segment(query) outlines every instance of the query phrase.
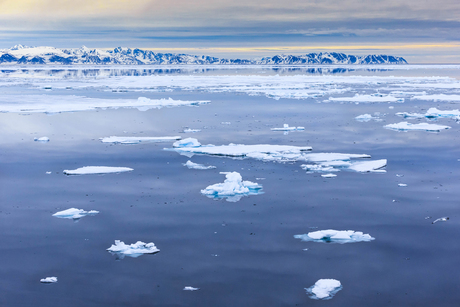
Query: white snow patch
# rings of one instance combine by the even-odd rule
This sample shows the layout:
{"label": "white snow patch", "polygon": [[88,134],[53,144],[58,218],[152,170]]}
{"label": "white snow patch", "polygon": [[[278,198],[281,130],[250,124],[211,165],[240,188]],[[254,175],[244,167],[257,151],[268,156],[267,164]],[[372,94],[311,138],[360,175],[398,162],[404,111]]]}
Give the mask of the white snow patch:
{"label": "white snow patch", "polygon": [[241,175],[237,172],[220,172],[220,174],[225,174],[226,178],[223,183],[219,183],[211,185],[202,190],[201,189],[201,193],[211,198],[219,199],[224,198],[230,202],[236,202],[240,200],[243,196],[254,195],[262,194],[262,186],[256,183],[249,181],[243,181]]}
{"label": "white snow patch", "polygon": [[58,281],[57,277],[47,277],[39,280],[41,281],[39,282],[44,283],[56,283]]}
{"label": "white snow patch", "polygon": [[57,212],[52,215],[53,216],[60,218],[75,219],[79,219],[85,216],[89,215],[91,216],[99,213],[99,211],[94,210],[86,211],[82,209],[71,208],[69,209]]}
{"label": "white snow patch", "polygon": [[399,123],[385,125],[384,128],[396,131],[423,131],[434,132],[438,132],[445,129],[449,129],[452,127],[441,125],[424,123],[414,124],[412,124],[408,122],[401,122]]}
{"label": "white snow patch", "polygon": [[182,138],[180,136],[166,137],[127,137],[112,136],[108,137],[100,138],[101,143],[125,144],[134,144],[152,142],[169,142],[179,140]]}
{"label": "white snow patch", "polygon": [[67,175],[76,175],[95,174],[99,174],[118,173],[125,172],[134,170],[132,168],[124,167],[118,167],[98,166],[87,166],[79,168],[78,168],[74,170],[64,170],[63,173]]}
{"label": "white snow patch", "polygon": [[145,243],[141,241],[137,241],[137,242],[130,245],[127,245],[123,242],[119,240],[115,240],[115,244],[114,244],[106,250],[112,253],[112,254],[116,254],[122,260],[124,256],[128,256],[134,258],[138,257],[144,254],[152,254],[156,253],[160,251],[155,245],[154,243]]}
{"label": "white snow patch", "polygon": [[201,170],[214,169],[217,167],[215,166],[206,166],[201,164],[195,163],[189,160],[187,162],[182,165],[189,167],[187,168],[192,169],[196,169]]}
{"label": "white snow patch", "polygon": [[34,137],[34,141],[40,142],[43,143],[49,142],[50,140],[48,137],[44,136],[45,137],[35,138]]}
{"label": "white snow patch", "polygon": [[331,299],[336,293],[342,289],[342,285],[341,285],[340,281],[333,279],[319,279],[314,285],[309,288],[305,288],[305,289],[309,295],[310,298],[320,300],[318,299],[326,300]]}
{"label": "white snow patch", "polygon": [[183,290],[186,291],[196,291],[200,289],[201,288],[197,288],[189,286],[185,286]]}
{"label": "white snow patch", "polygon": [[367,234],[363,234],[363,232],[348,230],[342,231],[330,229],[328,230],[322,230],[299,235],[294,235],[294,238],[300,239],[303,241],[308,241],[328,243],[340,243],[338,244],[361,242],[366,242],[376,239]]}

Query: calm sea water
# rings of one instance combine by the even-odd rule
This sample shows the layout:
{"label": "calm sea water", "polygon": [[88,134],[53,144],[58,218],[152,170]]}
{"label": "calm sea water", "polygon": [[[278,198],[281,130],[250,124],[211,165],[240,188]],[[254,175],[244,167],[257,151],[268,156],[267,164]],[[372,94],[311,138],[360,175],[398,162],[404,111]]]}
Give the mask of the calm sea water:
{"label": "calm sea water", "polygon": [[[214,93],[191,91],[114,93],[91,88],[82,90],[53,90],[45,93],[63,95],[72,94],[103,98],[169,98],[188,100],[211,100],[207,106],[155,109],[142,112],[134,109],[104,110],[54,114],[32,114],[0,113],[0,260],[0,306],[370,306],[458,306],[460,302],[459,252],[460,246],[457,236],[460,230],[460,154],[459,125],[449,118],[437,121],[453,128],[438,133],[393,131],[384,129],[382,125],[403,121],[394,113],[432,107],[455,110],[459,104],[406,99],[402,104],[375,103],[363,104],[320,103],[316,100],[273,99],[237,93]],[[337,178],[329,179],[303,171],[298,163],[276,163],[205,156],[192,156],[193,162],[217,166],[212,170],[190,170],[182,165],[190,158],[162,149],[172,147],[172,142],[131,145],[111,145],[100,143],[99,137],[112,136],[170,136],[195,137],[203,144],[273,144],[312,146],[314,152],[366,153],[377,159],[388,159],[387,173],[339,172]],[[224,171],[238,171],[243,178],[263,185],[264,194],[246,197],[235,203],[210,199],[200,194],[201,189],[224,180]],[[349,244],[324,244],[297,240],[292,236],[322,229],[353,230],[371,234],[375,241]],[[152,242],[161,250],[158,254],[118,260],[106,250],[115,240]],[[304,290],[323,277],[341,280],[343,288],[331,301],[311,300]],[[133,172],[107,175],[66,176],[61,171],[88,165],[122,166],[134,168]],[[79,222],[52,217],[52,213],[72,207],[100,211],[99,215],[83,217]],[[26,86],[0,87],[2,93],[38,94],[44,91]],[[407,75],[407,71],[367,71],[341,72],[353,75]],[[355,116],[375,112],[386,114],[381,122],[357,122]],[[269,130],[281,125],[305,126],[305,131],[286,134]],[[449,75],[449,71],[440,69],[432,73],[421,70],[410,72],[421,75]],[[57,284],[41,284],[39,280],[48,276],[58,276]],[[34,137],[50,137],[50,143],[33,142]],[[196,133],[181,133],[185,126],[203,131]],[[431,223],[443,215],[450,218],[447,222]],[[186,286],[201,288],[193,292],[181,290]],[[220,74],[214,70],[199,73]],[[291,73],[309,74],[305,70]]]}

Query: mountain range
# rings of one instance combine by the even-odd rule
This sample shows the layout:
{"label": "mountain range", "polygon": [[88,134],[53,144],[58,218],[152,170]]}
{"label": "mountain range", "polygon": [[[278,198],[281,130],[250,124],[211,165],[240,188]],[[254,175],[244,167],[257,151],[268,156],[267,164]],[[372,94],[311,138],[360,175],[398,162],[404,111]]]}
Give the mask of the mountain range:
{"label": "mountain range", "polygon": [[220,58],[202,55],[202,56],[183,54],[161,53],[156,53],[149,50],[135,49],[118,47],[112,50],[91,49],[84,46],[76,49],[64,49],[52,47],[30,47],[21,45],[17,45],[11,48],[0,50],[0,64],[43,64],[70,65],[74,64],[109,65],[183,65],[187,64],[198,65],[294,65],[317,64],[407,64],[405,58],[388,55],[373,55],[357,56],[334,52],[312,53],[297,56],[293,55],[277,55],[254,60],[244,59],[230,59]]}

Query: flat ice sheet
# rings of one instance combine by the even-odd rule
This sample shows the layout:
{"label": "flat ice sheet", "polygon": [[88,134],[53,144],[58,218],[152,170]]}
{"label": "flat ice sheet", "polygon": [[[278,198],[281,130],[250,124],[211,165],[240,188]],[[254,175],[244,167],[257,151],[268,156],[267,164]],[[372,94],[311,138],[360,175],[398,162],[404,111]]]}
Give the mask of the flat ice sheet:
{"label": "flat ice sheet", "polygon": [[118,173],[132,171],[134,170],[132,168],[124,167],[119,167],[97,166],[86,166],[84,167],[78,168],[74,170],[64,170],[63,173],[67,175],[76,175],[97,174],[101,174]]}
{"label": "flat ice sheet", "polygon": [[423,100],[443,101],[452,102],[460,102],[460,95],[456,94],[433,94],[429,95],[428,94],[424,95],[416,95],[412,97],[412,99]]}
{"label": "flat ice sheet", "polygon": [[95,215],[99,213],[99,211],[94,210],[86,211],[82,209],[72,208],[61,211],[57,212],[52,215],[53,216],[60,218],[72,219],[76,220],[88,215],[93,216],[91,215]]}
{"label": "flat ice sheet", "polygon": [[332,298],[336,293],[342,289],[342,285],[341,285],[340,281],[333,279],[319,279],[314,285],[309,288],[305,288],[305,289],[309,295],[310,298],[320,300],[327,300]]}
{"label": "flat ice sheet", "polygon": [[450,129],[451,127],[449,126],[433,124],[423,123],[414,124],[407,122],[402,122],[398,123],[386,125],[383,127],[390,130],[399,131],[421,131],[436,132],[440,132],[441,130]]}
{"label": "flat ice sheet", "polygon": [[144,254],[154,254],[159,252],[160,250],[156,247],[154,243],[145,243],[141,241],[128,245],[123,242],[119,240],[115,240],[115,244],[114,244],[106,250],[116,255],[119,259],[123,259],[126,256],[136,258]]}
{"label": "flat ice sheet", "polygon": [[240,200],[243,196],[255,195],[262,194],[262,185],[249,181],[243,181],[241,175],[237,172],[222,172],[219,174],[225,174],[226,178],[223,183],[219,183],[211,185],[202,190],[201,189],[201,193],[211,198],[216,199],[220,199],[224,198],[230,202],[236,202]]}
{"label": "flat ice sheet", "polygon": [[112,136],[108,137],[99,138],[102,143],[125,144],[151,143],[154,142],[154,143],[161,142],[172,142],[178,140],[182,139],[181,138],[180,136],[164,137],[127,137]]}
{"label": "flat ice sheet", "polygon": [[368,234],[365,234],[362,232],[350,230],[338,231],[340,230],[327,229],[329,230],[322,230],[299,235],[294,235],[294,238],[300,239],[303,241],[308,241],[326,243],[340,243],[338,244],[361,242],[367,242],[371,241],[375,239]]}

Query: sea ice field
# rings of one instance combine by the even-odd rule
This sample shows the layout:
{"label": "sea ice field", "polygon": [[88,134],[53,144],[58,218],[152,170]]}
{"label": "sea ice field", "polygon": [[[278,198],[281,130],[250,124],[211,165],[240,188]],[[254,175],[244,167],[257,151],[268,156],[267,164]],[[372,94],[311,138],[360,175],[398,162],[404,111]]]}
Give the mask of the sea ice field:
{"label": "sea ice field", "polygon": [[1,227],[0,306],[86,306],[402,306],[458,306],[460,281],[456,268],[460,267],[460,244],[456,236],[460,231],[460,66],[447,65],[297,66],[15,66],[0,67],[0,223]]}

